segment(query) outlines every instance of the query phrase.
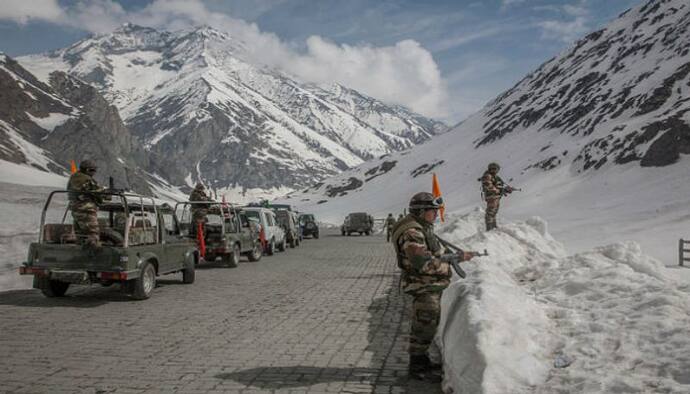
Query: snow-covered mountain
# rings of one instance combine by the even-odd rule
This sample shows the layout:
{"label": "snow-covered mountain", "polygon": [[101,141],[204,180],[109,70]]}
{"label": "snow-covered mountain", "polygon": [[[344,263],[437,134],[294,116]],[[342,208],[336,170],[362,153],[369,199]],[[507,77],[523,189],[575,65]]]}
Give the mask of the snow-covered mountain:
{"label": "snow-covered mountain", "polygon": [[[100,170],[98,176],[101,182],[106,183],[109,175],[114,178],[117,186],[130,188],[143,192],[151,192],[149,182],[159,184],[141,169],[152,168],[147,154],[137,145],[129,131],[122,122],[116,108],[112,106],[92,87],[60,71],[51,73],[44,84],[10,57],[0,53],[0,158],[3,162],[29,166],[40,170],[57,174],[66,174],[71,159],[78,161],[83,158],[98,158]],[[14,178],[4,171],[13,166],[3,165],[1,181],[11,182]]]}
{"label": "snow-covered mountain", "polygon": [[542,215],[552,226],[552,233],[576,249],[593,246],[604,240],[635,240],[668,263],[675,261],[677,239],[688,234],[683,220],[690,216],[690,76],[690,3],[684,0],[654,0],[630,10],[601,30],[588,35],[526,77],[479,112],[448,132],[408,151],[390,154],[291,195],[287,200],[304,210],[316,212],[324,221],[339,223],[348,211],[368,210],[377,215],[401,212],[414,192],[431,189],[431,173],[438,173],[449,211],[470,209],[481,204],[478,179],[492,160],[501,163],[503,178],[526,190],[506,198],[498,216],[514,218]]}
{"label": "snow-covered mountain", "polygon": [[201,179],[216,189],[232,189],[239,193],[252,189],[282,191],[311,184],[314,180],[360,164],[367,159],[411,147],[447,130],[447,126],[396,106],[389,106],[341,86],[318,86],[302,83],[278,71],[251,63],[246,44],[225,33],[209,27],[174,33],[126,24],[111,34],[85,39],[67,48],[46,54],[21,57],[19,62],[43,79],[56,68],[96,86],[105,97],[118,108],[126,124],[147,149],[161,159],[162,176],[178,186],[189,186]]}

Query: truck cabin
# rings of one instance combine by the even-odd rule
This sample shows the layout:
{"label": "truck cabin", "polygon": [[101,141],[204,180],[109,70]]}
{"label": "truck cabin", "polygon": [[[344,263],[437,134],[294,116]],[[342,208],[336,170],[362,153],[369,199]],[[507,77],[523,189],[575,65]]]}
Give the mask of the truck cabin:
{"label": "truck cabin", "polygon": [[[100,240],[103,246],[124,247],[158,243],[160,239],[158,225],[159,219],[157,207],[154,199],[133,194],[103,192],[98,195],[104,202],[98,205],[97,215]],[[48,244],[81,244],[85,237],[76,234],[74,222],[69,204],[68,193],[75,194],[75,192],[61,191],[54,191],[49,196],[43,209],[41,217],[39,243]],[[76,193],[93,195],[95,193]]]}

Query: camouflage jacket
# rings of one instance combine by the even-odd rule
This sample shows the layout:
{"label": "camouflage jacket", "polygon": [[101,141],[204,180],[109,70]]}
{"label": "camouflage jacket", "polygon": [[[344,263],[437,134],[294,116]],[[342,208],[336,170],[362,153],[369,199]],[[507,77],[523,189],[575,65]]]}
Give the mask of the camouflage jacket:
{"label": "camouflage jacket", "polygon": [[504,183],[502,179],[497,175],[493,175],[487,170],[481,178],[482,186],[482,190],[484,194],[485,199],[498,197],[499,199],[502,195],[502,192],[504,187]]}
{"label": "camouflage jacket", "polygon": [[399,266],[403,270],[401,279],[403,291],[409,294],[417,294],[442,291],[450,284],[451,274],[450,264],[435,258],[443,254],[445,249],[436,239],[433,233],[433,225],[420,223],[416,217],[410,214],[398,222],[393,229],[393,243],[398,259]]}
{"label": "camouflage jacket", "polygon": [[85,193],[75,193],[78,192],[103,192],[104,188],[100,187],[94,179],[89,175],[80,171],[78,171],[70,176],[67,186],[69,200],[72,205],[82,205],[86,203],[93,203],[97,205],[103,203],[103,196],[97,194]]}
{"label": "camouflage jacket", "polygon": [[386,227],[389,229],[393,227],[395,225],[396,221],[391,215],[389,218],[388,216],[385,222]]}
{"label": "camouflage jacket", "polygon": [[[189,201],[212,201],[212,200],[203,190],[195,189],[191,192],[191,193],[189,197]],[[209,206],[210,205],[204,204],[196,204],[192,207],[195,208],[208,208]]]}

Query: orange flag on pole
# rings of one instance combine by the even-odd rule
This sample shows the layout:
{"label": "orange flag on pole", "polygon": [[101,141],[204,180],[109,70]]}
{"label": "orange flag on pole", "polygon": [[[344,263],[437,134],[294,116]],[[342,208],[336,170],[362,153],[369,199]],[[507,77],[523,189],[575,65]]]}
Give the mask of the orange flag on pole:
{"label": "orange flag on pole", "polygon": [[[435,173],[433,173],[432,184],[432,193],[434,197],[441,197],[442,195],[438,181],[438,179]],[[444,222],[444,216],[445,206],[446,205],[442,204],[440,210],[439,209],[440,213],[441,222]]]}
{"label": "orange flag on pole", "polygon": [[72,174],[73,174],[77,172],[77,168],[76,164],[74,160],[71,160],[70,163],[71,169],[70,167],[71,173]]}

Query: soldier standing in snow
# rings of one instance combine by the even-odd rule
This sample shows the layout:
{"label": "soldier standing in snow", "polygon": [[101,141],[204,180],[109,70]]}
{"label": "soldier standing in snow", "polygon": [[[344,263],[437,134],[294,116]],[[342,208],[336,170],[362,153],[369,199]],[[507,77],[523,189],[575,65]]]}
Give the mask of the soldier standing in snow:
{"label": "soldier standing in snow", "polygon": [[103,201],[103,197],[100,193],[104,191],[93,178],[97,170],[96,164],[90,160],[83,160],[79,166],[79,170],[71,175],[67,185],[68,195],[74,223],[75,233],[84,244],[85,247],[97,249],[101,246],[100,241],[99,226],[97,218],[97,211],[98,207]]}
{"label": "soldier standing in snow", "polygon": [[[191,204],[192,222],[192,226],[191,233],[195,235],[200,222],[202,225],[206,222],[206,218],[210,205],[208,204]],[[189,202],[193,202],[214,201],[206,194],[204,185],[198,182],[194,189],[191,193],[189,197]]]}
{"label": "soldier standing in snow", "polygon": [[386,219],[385,224],[386,228],[387,242],[390,242],[390,240],[392,233],[392,229],[396,221],[392,214],[393,213],[389,213],[387,218]]}
{"label": "soldier standing in snow", "polygon": [[[442,375],[442,366],[431,362],[427,353],[433,341],[440,319],[441,297],[443,290],[449,285],[452,274],[450,263],[438,259],[445,251],[433,232],[433,225],[438,215],[438,211],[442,204],[441,198],[436,198],[430,193],[422,192],[414,195],[409,204],[409,214],[394,225],[392,238],[399,266],[402,270],[401,278],[403,291],[413,296],[409,351],[410,358],[409,373],[412,378],[440,383]],[[463,251],[460,256],[462,261],[470,260],[473,256]]]}
{"label": "soldier standing in snow", "polygon": [[506,185],[501,178],[497,175],[501,167],[497,163],[493,162],[488,165],[488,169],[483,175],[481,179],[484,198],[487,204],[485,215],[485,222],[487,231],[491,230],[497,227],[496,222],[496,216],[498,212],[500,204],[500,200],[502,196],[512,193],[514,189],[510,186]]}

